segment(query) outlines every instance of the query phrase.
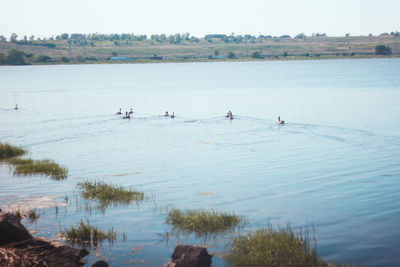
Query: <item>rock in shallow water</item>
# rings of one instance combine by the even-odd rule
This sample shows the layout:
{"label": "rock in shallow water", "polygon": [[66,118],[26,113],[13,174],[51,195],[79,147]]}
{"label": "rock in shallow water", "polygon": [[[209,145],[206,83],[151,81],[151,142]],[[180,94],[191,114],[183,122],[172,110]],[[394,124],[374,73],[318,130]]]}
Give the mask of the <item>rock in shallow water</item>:
{"label": "rock in shallow water", "polygon": [[20,218],[8,213],[4,213],[0,212],[0,266],[4,267],[19,266],[23,267],[28,266],[49,266],[72,267],[77,267],[87,263],[81,259],[89,253],[85,250],[80,250],[60,244],[52,242],[46,239],[31,236],[28,231],[20,222]]}
{"label": "rock in shallow water", "polygon": [[186,245],[178,245],[175,249],[171,257],[170,261],[166,263],[163,267],[209,267],[211,264],[211,260],[212,256],[208,254],[207,249],[202,247]]}
{"label": "rock in shallow water", "polygon": [[108,263],[104,261],[98,261],[91,266],[93,267],[109,267]]}

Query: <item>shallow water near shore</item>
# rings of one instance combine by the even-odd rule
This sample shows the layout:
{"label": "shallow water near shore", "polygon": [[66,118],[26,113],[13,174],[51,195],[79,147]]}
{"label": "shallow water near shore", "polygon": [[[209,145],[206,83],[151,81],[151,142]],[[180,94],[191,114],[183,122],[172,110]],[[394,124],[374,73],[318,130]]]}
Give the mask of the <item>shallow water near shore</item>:
{"label": "shallow water near shore", "polygon": [[[126,232],[127,240],[103,245],[103,249],[93,252],[88,258],[90,262],[102,258],[115,265],[157,266],[167,262],[177,242],[209,245],[209,251],[222,252],[227,236],[214,240],[170,237],[167,243],[164,234],[171,229],[165,223],[164,207],[217,209],[234,213],[249,220],[247,228],[254,229],[269,222],[274,225],[289,223],[294,226],[314,225],[317,237],[318,253],[323,259],[343,263],[357,263],[359,258],[363,266],[399,266],[400,214],[400,59],[364,59],[353,60],[155,64],[0,67],[0,141],[22,146],[29,151],[29,157],[36,159],[51,158],[69,169],[67,180],[55,181],[41,176],[25,177],[14,176],[8,165],[0,163],[0,207],[8,207],[18,200],[41,196],[50,197],[59,208],[45,206],[37,223],[29,225],[39,236],[56,237],[61,228],[73,225],[86,218],[102,229],[114,228],[119,233]],[[76,184],[89,179],[135,188],[151,197],[139,204],[110,208],[104,214],[94,211],[90,214],[80,210],[73,196],[78,192]],[[124,112],[133,107],[135,112],[129,121],[115,114],[121,107]],[[214,255],[213,266],[221,266],[225,261]],[[223,116],[231,109],[236,119],[228,120]],[[162,117],[166,110],[176,115],[175,119]],[[277,116],[286,121],[286,125],[276,125]],[[70,198],[66,206],[66,194]]]}

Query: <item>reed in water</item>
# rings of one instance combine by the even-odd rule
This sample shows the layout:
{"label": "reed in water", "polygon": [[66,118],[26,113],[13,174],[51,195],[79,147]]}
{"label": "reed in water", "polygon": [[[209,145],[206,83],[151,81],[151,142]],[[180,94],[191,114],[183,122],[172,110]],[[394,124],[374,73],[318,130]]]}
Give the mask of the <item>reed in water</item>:
{"label": "reed in water", "polygon": [[11,145],[7,143],[0,143],[0,159],[4,159],[21,156],[27,153],[27,151],[19,147]]}

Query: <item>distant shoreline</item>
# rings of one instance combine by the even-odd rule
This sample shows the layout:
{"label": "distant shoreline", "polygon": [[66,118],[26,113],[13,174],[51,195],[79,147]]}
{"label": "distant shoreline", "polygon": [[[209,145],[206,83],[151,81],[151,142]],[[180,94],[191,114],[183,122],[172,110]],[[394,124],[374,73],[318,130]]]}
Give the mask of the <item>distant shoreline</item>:
{"label": "distant shoreline", "polygon": [[400,34],[393,35],[329,37],[323,35],[310,37],[303,35],[299,37],[283,36],[279,37],[263,36],[241,36],[209,35],[203,38],[189,37],[185,35],[166,36],[160,35],[151,36],[150,38],[132,35],[97,35],[67,34],[48,39],[0,41],[0,65],[19,65],[102,64],[166,63],[203,62],[230,62],[253,61],[344,59],[375,58],[395,58],[400,57]]}
{"label": "distant shoreline", "polygon": [[124,64],[157,64],[180,63],[212,63],[235,62],[261,62],[284,61],[307,61],[330,60],[345,60],[368,59],[381,59],[400,58],[400,55],[383,56],[371,55],[369,56],[329,56],[309,57],[291,56],[274,58],[276,57],[269,57],[261,59],[248,58],[230,59],[182,59],[160,60],[128,60],[120,61],[102,60],[92,61],[78,62],[74,61],[68,62],[39,62],[21,65],[13,65],[9,64],[5,65],[0,65],[0,67],[9,66],[46,66],[69,65],[111,65],[115,64],[119,65]]}

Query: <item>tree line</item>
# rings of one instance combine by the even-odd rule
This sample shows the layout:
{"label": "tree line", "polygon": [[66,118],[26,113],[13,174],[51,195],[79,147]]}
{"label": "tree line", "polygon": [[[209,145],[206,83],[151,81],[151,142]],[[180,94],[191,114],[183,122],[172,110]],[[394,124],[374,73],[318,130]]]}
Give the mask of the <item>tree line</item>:
{"label": "tree line", "polygon": [[13,49],[9,51],[7,55],[0,53],[0,65],[26,65],[34,63],[45,62],[51,62],[52,60],[51,56],[45,55],[39,55],[35,56],[35,55],[30,53],[26,53],[23,51],[15,49]]}
{"label": "tree line", "polygon": [[[18,40],[18,35],[13,32],[9,38],[10,42],[18,44],[38,45],[50,47],[55,45],[52,43],[46,43],[46,41],[65,40],[75,44],[79,44],[84,45],[88,44],[94,46],[93,41],[111,41],[118,45],[122,41],[128,42],[131,41],[139,42],[149,40],[153,42],[177,44],[183,41],[190,42],[199,42],[199,37],[192,36],[188,33],[180,34],[179,33],[170,35],[164,34],[153,34],[149,36],[144,34],[122,33],[123,34],[113,33],[109,34],[93,33],[89,34],[75,33],[70,34],[68,33],[64,33],[48,38],[37,38],[33,35],[29,36],[24,36]],[[208,34],[204,36],[204,39],[209,42],[213,42],[214,39],[218,39],[226,43],[242,43],[246,41],[255,42],[254,40],[258,38],[264,39],[268,39],[272,38],[276,40],[278,39],[291,38],[303,39],[310,37],[328,37],[326,33],[314,33],[310,36],[306,36],[303,32],[298,34],[293,37],[289,35],[274,36],[268,35],[262,35],[256,36],[248,34],[242,35],[235,35],[233,32],[231,35],[219,34]],[[382,33],[378,36],[390,36],[399,37],[400,33],[397,31],[388,33]],[[6,42],[7,38],[0,34],[0,42]],[[33,41],[44,41],[41,43],[37,43]],[[344,36],[349,37],[349,33]]]}

